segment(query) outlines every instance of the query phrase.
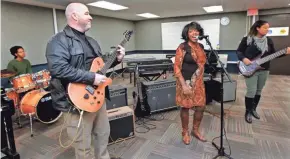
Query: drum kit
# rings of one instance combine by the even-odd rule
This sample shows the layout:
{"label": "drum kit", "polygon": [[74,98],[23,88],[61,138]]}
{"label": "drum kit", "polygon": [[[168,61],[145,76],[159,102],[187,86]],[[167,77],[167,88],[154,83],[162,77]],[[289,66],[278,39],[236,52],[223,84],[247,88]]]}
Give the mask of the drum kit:
{"label": "drum kit", "polygon": [[[29,115],[30,119],[31,132],[31,136],[33,136],[32,129],[32,117],[45,124],[50,124],[55,122],[62,116],[62,112],[55,110],[52,105],[52,101],[50,93],[48,89],[51,78],[49,70],[44,70],[31,74],[23,74],[15,77],[15,72],[13,72],[6,70],[1,70],[1,78],[9,78],[13,77],[10,82],[14,86],[11,88],[6,88],[3,94],[1,91],[1,95],[8,100],[13,100],[14,106],[22,115]],[[20,125],[20,121],[18,124]]]}

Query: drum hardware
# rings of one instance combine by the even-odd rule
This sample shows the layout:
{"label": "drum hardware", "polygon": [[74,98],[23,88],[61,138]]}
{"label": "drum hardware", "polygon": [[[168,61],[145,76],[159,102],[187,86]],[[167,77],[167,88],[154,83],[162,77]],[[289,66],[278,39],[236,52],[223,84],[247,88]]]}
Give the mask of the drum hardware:
{"label": "drum hardware", "polygon": [[[29,116],[29,119],[30,129],[31,135],[29,136],[33,137],[33,121],[37,119],[32,115],[34,114],[31,113],[27,115]],[[18,111],[18,116],[16,120],[19,120],[15,122],[17,123],[15,124],[18,124],[19,128],[22,128],[22,124],[20,122],[20,117],[22,116],[26,116],[22,114],[20,114],[20,111]]]}
{"label": "drum hardware", "polygon": [[21,114],[21,113],[19,109],[19,107],[16,112],[17,117],[16,118],[14,122],[17,124],[19,128],[22,128],[22,125],[20,120]]}
{"label": "drum hardware", "polygon": [[[15,118],[14,123],[18,125],[18,128],[22,128],[23,126],[23,124],[21,124],[21,117],[24,117],[26,119],[28,115],[30,121],[29,122],[29,123],[32,128],[32,122],[34,121],[39,122],[37,118],[36,118],[34,114],[25,114],[26,115],[22,114],[21,113],[21,112],[19,108],[18,108],[16,113],[17,117]],[[30,120],[30,115],[31,115],[31,119]]]}
{"label": "drum hardware", "polygon": [[33,114],[29,113],[30,121],[30,125],[31,137],[33,137],[33,131],[32,124],[33,126],[32,121],[32,115]]}

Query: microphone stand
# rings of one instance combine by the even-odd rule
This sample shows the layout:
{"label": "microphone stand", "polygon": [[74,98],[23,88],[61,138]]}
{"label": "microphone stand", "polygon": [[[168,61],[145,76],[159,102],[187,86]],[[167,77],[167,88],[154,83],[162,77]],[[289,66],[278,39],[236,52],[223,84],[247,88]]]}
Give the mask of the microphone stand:
{"label": "microphone stand", "polygon": [[207,43],[210,47],[211,52],[216,56],[217,60],[221,67],[221,80],[220,91],[221,109],[221,120],[220,137],[220,147],[218,147],[213,141],[212,144],[218,151],[218,155],[213,158],[214,159],[218,158],[218,157],[222,156],[226,157],[230,159],[234,159],[233,158],[229,156],[231,155],[226,154],[224,150],[225,148],[223,146],[223,139],[224,133],[223,135],[224,125],[224,113],[223,100],[224,88],[223,90],[224,79],[224,75],[225,73],[227,77],[232,84],[232,81],[228,74],[228,73],[224,67],[224,65],[220,60],[217,52],[213,49],[211,44],[208,38],[208,37],[203,38],[205,39]]}

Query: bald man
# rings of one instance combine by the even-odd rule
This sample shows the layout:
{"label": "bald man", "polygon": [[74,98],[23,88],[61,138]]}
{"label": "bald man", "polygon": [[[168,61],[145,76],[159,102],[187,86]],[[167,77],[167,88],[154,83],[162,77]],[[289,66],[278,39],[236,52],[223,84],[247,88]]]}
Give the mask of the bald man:
{"label": "bald man", "polygon": [[[110,159],[107,147],[110,130],[109,122],[106,110],[106,105],[104,104],[98,112],[94,113],[84,112],[79,130],[79,132],[77,127],[80,117],[79,113],[71,104],[66,97],[66,90],[68,83],[72,82],[77,83],[82,83],[90,85],[98,85],[106,79],[106,76],[89,71],[94,58],[103,56],[102,55],[100,47],[97,41],[92,38],[84,34],[91,28],[92,17],[90,16],[88,8],[84,5],[80,3],[72,3],[67,6],[65,13],[67,21],[67,26],[60,32],[51,38],[47,45],[46,56],[48,63],[48,68],[52,77],[51,82],[51,90],[52,102],[55,109],[64,112],[66,118],[66,114],[72,115],[71,116],[68,121],[67,133],[72,142],[75,137],[76,137],[74,144],[76,158],[97,159]],[[125,49],[118,45],[118,55],[112,66],[113,67],[121,62],[125,54]],[[107,87],[106,90],[106,98],[109,98],[109,92]],[[93,146],[94,150],[91,150],[91,145]]]}

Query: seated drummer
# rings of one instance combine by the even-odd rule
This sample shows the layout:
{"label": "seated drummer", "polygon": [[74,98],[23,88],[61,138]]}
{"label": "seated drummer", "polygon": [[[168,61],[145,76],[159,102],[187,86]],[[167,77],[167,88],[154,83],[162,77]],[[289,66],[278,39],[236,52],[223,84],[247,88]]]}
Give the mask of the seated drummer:
{"label": "seated drummer", "polygon": [[25,52],[22,46],[14,46],[10,48],[11,55],[12,54],[14,57],[14,59],[10,61],[7,67],[7,70],[16,72],[16,76],[23,74],[32,73],[31,63],[27,59],[23,59],[25,58]]}

